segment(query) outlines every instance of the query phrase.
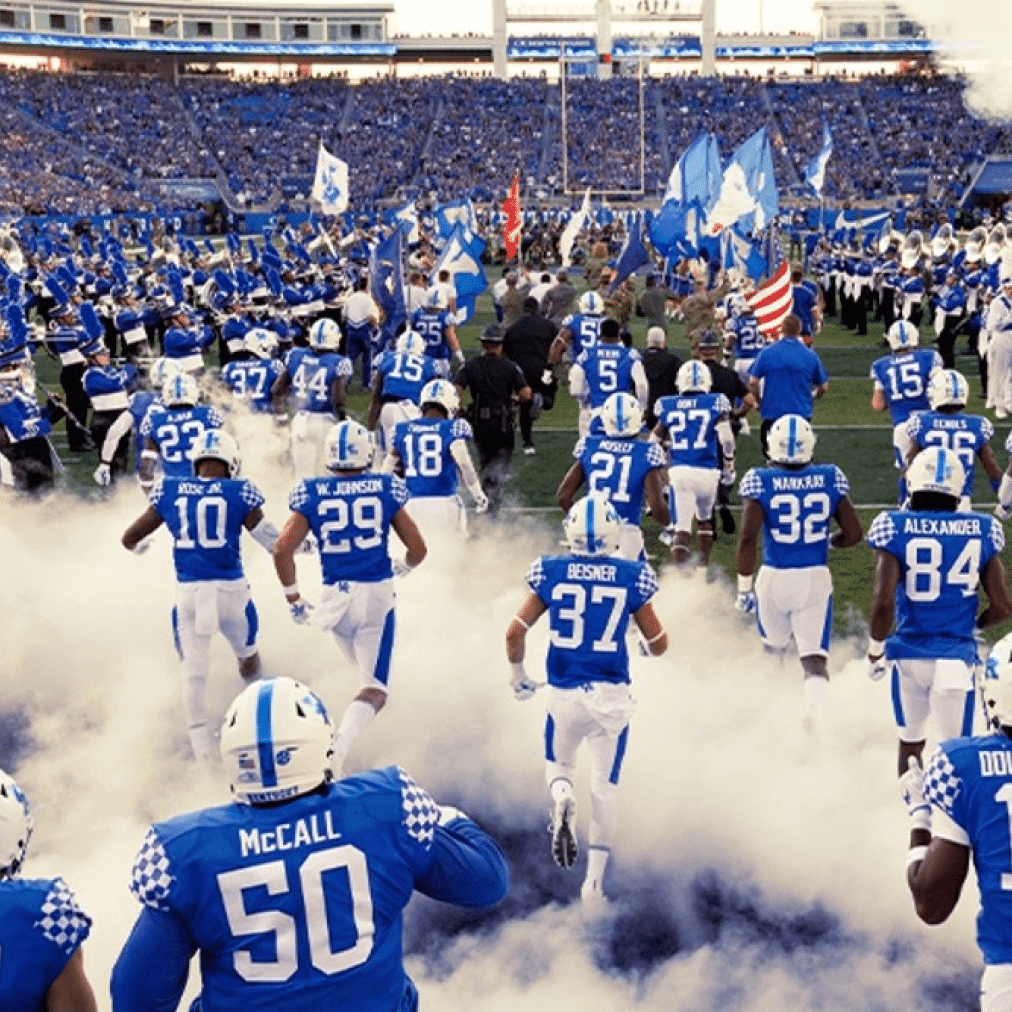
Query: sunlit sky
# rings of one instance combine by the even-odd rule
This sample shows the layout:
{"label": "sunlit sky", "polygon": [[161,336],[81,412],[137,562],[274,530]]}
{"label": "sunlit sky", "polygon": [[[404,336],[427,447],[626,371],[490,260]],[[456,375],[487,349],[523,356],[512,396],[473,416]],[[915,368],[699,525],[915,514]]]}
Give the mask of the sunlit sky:
{"label": "sunlit sky", "polygon": [[[451,34],[477,33],[490,34],[492,25],[491,0],[440,0],[432,4],[420,3],[416,0],[395,0],[395,15],[393,31],[400,33]],[[761,21],[764,31],[781,32],[795,31],[816,32],[818,25],[818,18],[809,0],[716,0],[717,32],[759,32]],[[686,29],[677,23],[672,26],[674,34]],[[559,7],[558,0],[553,0],[551,8]],[[525,6],[534,6],[532,0],[525,0]]]}

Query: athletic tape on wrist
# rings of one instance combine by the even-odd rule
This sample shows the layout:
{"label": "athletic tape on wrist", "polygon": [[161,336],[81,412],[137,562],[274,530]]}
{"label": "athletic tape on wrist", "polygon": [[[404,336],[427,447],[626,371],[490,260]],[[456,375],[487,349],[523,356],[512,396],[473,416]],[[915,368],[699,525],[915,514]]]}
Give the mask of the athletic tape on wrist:
{"label": "athletic tape on wrist", "polygon": [[919,862],[923,861],[928,849],[927,845],[921,845],[910,848],[908,853],[907,862],[907,867]]}

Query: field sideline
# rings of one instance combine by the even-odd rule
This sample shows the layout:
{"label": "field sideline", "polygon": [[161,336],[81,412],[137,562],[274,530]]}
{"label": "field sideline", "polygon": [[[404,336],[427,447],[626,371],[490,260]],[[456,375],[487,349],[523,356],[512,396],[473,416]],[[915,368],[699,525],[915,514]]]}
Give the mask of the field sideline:
{"label": "field sideline", "polygon": [[[813,421],[818,435],[815,460],[836,463],[850,479],[851,495],[865,531],[879,510],[896,501],[896,472],[892,465],[891,428],[887,416],[870,409],[871,382],[868,378],[871,362],[885,353],[882,325],[870,323],[868,336],[861,339],[829,319],[815,346],[830,375],[829,391],[817,404]],[[544,413],[535,427],[536,456],[525,456],[518,451],[515,456],[511,506],[556,520],[562,518],[554,503],[555,488],[571,462],[576,436],[577,407],[563,387],[552,411]],[[831,555],[830,564],[834,578],[837,633],[853,632],[858,615],[868,618],[874,565],[872,551],[864,544]],[[971,398],[967,412],[987,414],[997,429],[991,444],[1000,466],[1005,467],[1009,459],[1003,447],[1010,428],[1009,423],[997,423],[992,413],[984,411],[975,357],[958,357],[957,366],[970,382]],[[68,460],[62,425],[53,440],[67,464],[72,487],[87,495],[100,494],[90,479],[98,459]],[[488,292],[479,301],[475,317],[458,331],[467,355],[478,354],[480,330],[495,319]],[[762,463],[758,442],[758,417],[752,413],[753,435],[738,438],[737,476],[739,480],[749,467]],[[719,533],[712,557],[713,564],[734,575],[734,538]],[[41,353],[37,358],[39,380],[50,389],[59,390],[57,365]],[[973,502],[989,513],[996,499],[979,467]],[[355,379],[348,402],[352,414],[364,421],[369,398]],[[669,348],[684,360],[689,353],[681,324],[673,321],[669,329]],[[656,540],[657,526],[647,517],[645,527],[650,555],[656,564],[666,558],[666,549]],[[636,347],[645,346],[645,324],[634,316],[630,323]],[[933,333],[929,326],[921,327],[921,346],[928,346]],[[1012,570],[1012,548],[1002,553],[1006,568]]]}

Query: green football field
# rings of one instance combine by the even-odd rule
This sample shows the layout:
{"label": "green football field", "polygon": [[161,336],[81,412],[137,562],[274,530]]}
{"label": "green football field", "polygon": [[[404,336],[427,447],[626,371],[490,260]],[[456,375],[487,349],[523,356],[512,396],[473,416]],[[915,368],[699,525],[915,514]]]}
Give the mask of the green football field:
{"label": "green football field", "polygon": [[[829,392],[816,405],[814,422],[818,437],[815,460],[836,463],[850,479],[851,496],[866,531],[877,512],[896,503],[896,473],[892,463],[891,428],[887,416],[870,409],[871,385],[868,368],[874,359],[888,352],[881,346],[883,325],[870,323],[868,337],[857,337],[830,319],[815,343],[830,376]],[[558,522],[563,514],[555,507],[554,491],[569,465],[576,437],[577,407],[563,386],[552,410],[543,414],[535,426],[536,455],[528,457],[518,451],[514,458],[513,497],[514,507],[542,514],[547,521]],[[834,578],[837,632],[852,631],[860,616],[868,617],[873,579],[873,552],[864,544],[831,554],[830,563]],[[484,325],[495,320],[489,295],[480,299],[475,317],[459,331],[467,355],[478,354],[478,338]],[[753,433],[738,439],[737,472],[739,479],[750,466],[762,463],[758,439],[758,416],[752,413]],[[80,460],[66,459],[72,487],[87,496],[99,494],[90,477],[98,461],[90,456]],[[971,398],[967,411],[985,414],[975,358],[967,355],[957,359],[957,366],[970,380]],[[733,575],[734,538],[719,533],[711,560]],[[979,467],[974,500],[977,508],[991,509],[996,499]],[[667,558],[666,550],[657,540],[657,525],[645,518],[648,547],[655,565]],[[356,381],[348,399],[352,414],[364,421],[369,398]],[[37,361],[40,382],[57,390],[57,365],[40,355]],[[669,347],[684,360],[689,354],[680,322],[669,326]],[[1010,425],[997,423],[992,445],[1001,467],[1008,462],[1003,447]],[[636,347],[645,346],[645,324],[634,317],[631,323]],[[53,438],[62,456],[67,456],[62,424]],[[922,347],[934,336],[929,327],[922,327]],[[1012,565],[1012,553],[1006,548],[1005,567]]]}

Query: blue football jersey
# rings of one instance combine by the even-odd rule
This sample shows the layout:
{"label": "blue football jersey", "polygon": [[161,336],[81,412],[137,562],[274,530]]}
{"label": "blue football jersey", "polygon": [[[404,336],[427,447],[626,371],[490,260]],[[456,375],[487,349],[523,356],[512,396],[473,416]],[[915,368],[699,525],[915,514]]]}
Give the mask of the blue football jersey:
{"label": "blue football jersey", "polygon": [[731,321],[731,330],[733,334],[733,351],[735,359],[747,359],[754,358],[767,342],[758,325],[758,321],[754,313],[744,313],[733,317]]}
{"label": "blue football jersey", "polygon": [[547,669],[548,683],[566,689],[597,681],[629,683],[629,661],[626,646],[626,631],[630,617],[654,596],[658,588],[657,576],[646,562],[631,561],[612,556],[604,557],[567,555],[540,557],[531,565],[526,582],[548,609],[550,629]]}
{"label": "blue football jersey", "polygon": [[632,373],[633,365],[641,360],[638,351],[620,344],[597,343],[582,352],[574,361],[583,368],[586,381],[588,402],[591,408],[600,408],[611,394],[618,392],[629,392],[633,389]]}
{"label": "blue football jersey", "polygon": [[254,359],[232,360],[225,365],[221,374],[223,382],[229,387],[235,398],[248,404],[253,411],[268,412],[272,410],[271,386],[284,369],[281,362],[275,359]]}
{"label": "blue football jersey", "polygon": [[924,778],[924,795],[932,805],[947,815],[955,827],[937,828],[943,837],[971,848],[980,894],[980,911],[977,918],[977,941],[986,964],[1012,963],[1012,862],[1012,825],[1012,742],[1002,734],[951,739],[938,746],[927,763]]}
{"label": "blue football jersey", "polygon": [[954,658],[975,664],[977,654],[974,633],[978,609],[979,573],[1004,546],[1004,532],[1000,522],[991,516],[971,512],[959,513],[910,511],[889,511],[878,514],[868,533],[868,544],[895,557],[901,569],[896,591],[896,629],[885,645],[887,658]]}
{"label": "blue football jersey", "polygon": [[472,431],[468,422],[462,419],[421,418],[396,424],[392,442],[403,466],[404,480],[411,497],[438,497],[455,495],[457,489],[458,477],[457,466],[450,449],[455,440],[472,440]]}
{"label": "blue football jersey", "polygon": [[659,423],[666,429],[670,440],[669,459],[671,466],[688,466],[719,469],[721,465],[720,443],[716,430],[716,423],[721,417],[730,413],[731,407],[727,397],[720,393],[699,393],[662,397],[655,402],[654,411]]}
{"label": "blue football jersey", "polygon": [[892,422],[896,425],[907,421],[913,413],[929,410],[927,391],[929,377],[944,366],[940,355],[935,349],[917,349],[899,354],[891,354],[875,360],[871,367],[871,378],[885,393]]}
{"label": "blue football jersey", "polygon": [[636,526],[640,524],[646,476],[650,471],[668,466],[661,445],[653,441],[592,435],[588,435],[577,442],[573,455],[581,464],[588,493],[605,493],[621,520]]}
{"label": "blue football jersey", "polygon": [[978,452],[990,441],[993,434],[993,425],[986,417],[961,413],[946,413],[934,411],[926,411],[912,415],[907,422],[907,433],[922,450],[935,446],[941,446],[954,452],[958,457],[967,475],[961,494],[969,497],[972,493]]}
{"label": "blue football jersey", "polygon": [[437,378],[437,370],[434,359],[428,355],[418,356],[396,351],[385,351],[373,362],[373,370],[381,376],[380,396],[384,398],[395,398],[399,400],[407,400],[418,405],[422,388],[433,379]]}
{"label": "blue football jersey", "polygon": [[285,370],[289,376],[296,409],[319,413],[333,413],[331,386],[337,378],[349,379],[353,373],[352,361],[336,353],[317,354],[306,348],[296,347],[289,352],[285,361]]}
{"label": "blue football jersey", "polygon": [[[171,913],[181,920],[201,954],[201,1012],[304,1012],[308,1009],[384,1012],[400,1009],[407,994],[415,992],[404,971],[402,951],[402,912],[416,888],[429,888],[429,873],[448,875],[451,862],[467,877],[469,857],[439,823],[439,810],[433,799],[400,768],[392,767],[338,780],[321,790],[273,808],[231,804],[188,814],[152,826],[133,867],[131,890],[146,908]],[[477,906],[489,903],[485,884],[460,900]]]}
{"label": "blue football jersey", "polygon": [[324,585],[331,585],[344,581],[374,582],[392,577],[392,565],[388,548],[388,537],[392,519],[408,500],[408,491],[402,479],[388,474],[365,473],[351,476],[329,475],[301,480],[289,496],[289,508],[305,517],[318,543]]}
{"label": "blue football jersey", "polygon": [[165,477],[155,485],[150,496],[151,505],[162,518],[174,538],[174,558],[178,581],[183,582],[210,580],[233,580],[243,577],[240,540],[244,522],[251,511],[265,503],[264,495],[247,479],[191,477],[185,478]]}
{"label": "blue football jersey", "polygon": [[749,498],[759,503],[764,515],[763,538],[763,555],[765,564],[778,569],[802,568],[828,564],[830,522],[841,500],[849,495],[848,481],[842,471],[833,464],[810,464],[796,470],[775,466],[749,469],[740,483],[739,494],[742,499]]}
{"label": "blue football jersey", "polygon": [[432,359],[441,360],[450,358],[450,348],[445,336],[452,321],[448,310],[434,311],[424,307],[415,310],[411,317],[411,329],[418,333],[426,341],[426,355]]}
{"label": "blue football jersey", "polygon": [[192,446],[206,429],[223,428],[224,420],[220,413],[212,405],[200,404],[190,407],[167,407],[156,401],[151,406],[141,423],[141,435],[152,439],[158,448],[164,475],[172,477],[186,477],[192,475],[192,462],[189,456]]}
{"label": "blue football jersey", "polygon": [[578,313],[569,315],[563,319],[560,330],[568,329],[572,336],[571,352],[573,360],[576,361],[580,354],[598,343],[601,325],[606,317],[602,316]]}
{"label": "blue football jersey", "polygon": [[0,882],[0,1009],[22,1012],[45,1012],[47,991],[90,932],[91,920],[80,908],[73,893],[62,879],[36,880],[15,878]]}

